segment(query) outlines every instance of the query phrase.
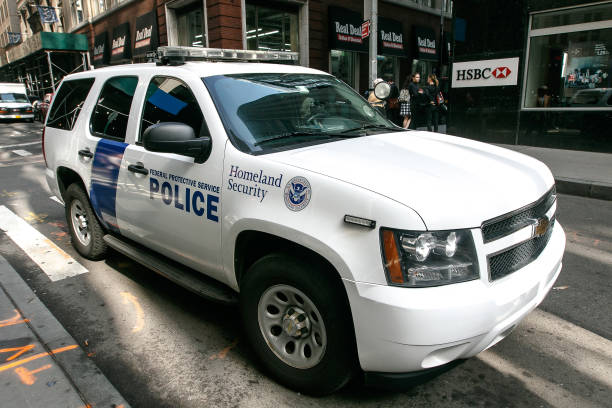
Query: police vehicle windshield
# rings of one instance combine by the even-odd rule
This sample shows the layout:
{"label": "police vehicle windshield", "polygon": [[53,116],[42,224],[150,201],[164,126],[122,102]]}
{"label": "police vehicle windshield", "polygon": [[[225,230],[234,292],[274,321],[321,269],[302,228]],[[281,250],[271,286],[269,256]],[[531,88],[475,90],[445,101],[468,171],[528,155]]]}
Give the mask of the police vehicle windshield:
{"label": "police vehicle windshield", "polygon": [[327,75],[302,74],[253,73],[251,74],[221,75],[203,78],[231,139],[235,146],[245,152],[262,153],[288,149],[311,144],[322,143],[371,134],[400,130],[367,103],[359,94],[335,77]]}

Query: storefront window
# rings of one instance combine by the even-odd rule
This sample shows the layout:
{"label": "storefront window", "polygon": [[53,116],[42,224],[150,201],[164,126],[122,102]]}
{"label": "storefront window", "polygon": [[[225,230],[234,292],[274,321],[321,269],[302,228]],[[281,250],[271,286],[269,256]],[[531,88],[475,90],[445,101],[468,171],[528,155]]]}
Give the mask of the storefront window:
{"label": "storefront window", "polygon": [[[610,76],[612,68],[612,22],[609,28],[602,28],[598,23],[597,28],[591,29],[590,24],[581,24],[578,32],[575,26],[568,28],[568,32],[559,32],[559,26],[548,29],[538,29],[535,33],[530,32],[528,64],[526,83],[524,94],[524,108],[612,108],[612,80]],[[532,25],[538,20],[537,26],[549,25],[553,21],[568,22],[572,24],[587,21],[593,21],[596,15],[612,11],[612,5],[608,4],[605,10],[600,6],[579,9],[582,13],[565,11],[554,13],[546,13],[542,16],[533,16]],[[554,33],[546,34],[550,30],[554,30]]]}
{"label": "storefront window", "polygon": [[253,4],[246,4],[246,27],[247,49],[256,50],[265,50],[290,51],[297,52],[299,47],[298,32],[298,15],[297,11],[269,8]]}
{"label": "storefront window", "polygon": [[358,57],[357,53],[349,51],[331,50],[331,73],[338,78],[350,86],[356,89],[356,77],[355,73],[356,67],[356,61]]}
{"label": "storefront window", "polygon": [[398,65],[397,57],[385,56],[377,55],[377,78],[382,78],[386,80],[390,78],[396,79],[396,68]]}
{"label": "storefront window", "polygon": [[176,18],[178,30],[178,45],[186,46],[203,47],[203,17],[202,6],[200,2],[198,2],[184,8],[176,10]]}

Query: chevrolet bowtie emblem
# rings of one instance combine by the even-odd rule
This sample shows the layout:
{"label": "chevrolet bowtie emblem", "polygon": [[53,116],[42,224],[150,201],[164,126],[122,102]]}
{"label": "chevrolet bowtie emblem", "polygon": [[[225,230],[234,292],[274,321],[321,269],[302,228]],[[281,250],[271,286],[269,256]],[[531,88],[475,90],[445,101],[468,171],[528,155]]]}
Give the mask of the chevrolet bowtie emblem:
{"label": "chevrolet bowtie emblem", "polygon": [[532,220],[534,221],[532,225],[532,237],[540,237],[546,234],[550,224],[550,220],[546,217],[541,218]]}

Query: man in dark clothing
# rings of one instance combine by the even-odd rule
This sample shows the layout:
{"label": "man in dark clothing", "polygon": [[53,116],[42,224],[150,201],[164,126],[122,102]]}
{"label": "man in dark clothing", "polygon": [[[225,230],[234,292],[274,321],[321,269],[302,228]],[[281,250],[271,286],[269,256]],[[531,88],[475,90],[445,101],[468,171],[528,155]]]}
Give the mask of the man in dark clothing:
{"label": "man in dark clothing", "polygon": [[387,119],[391,120],[395,125],[401,126],[400,121],[400,113],[399,94],[399,90],[396,84],[395,84],[392,76],[388,75],[385,79],[391,87],[389,96],[387,100],[386,109]]}
{"label": "man in dark clothing", "polygon": [[420,77],[420,73],[412,73],[412,81],[408,88],[410,95],[411,106],[411,110],[412,118],[410,122],[409,129],[417,129],[417,121],[422,121],[424,113],[423,110],[424,100],[425,98],[423,89],[419,87]]}

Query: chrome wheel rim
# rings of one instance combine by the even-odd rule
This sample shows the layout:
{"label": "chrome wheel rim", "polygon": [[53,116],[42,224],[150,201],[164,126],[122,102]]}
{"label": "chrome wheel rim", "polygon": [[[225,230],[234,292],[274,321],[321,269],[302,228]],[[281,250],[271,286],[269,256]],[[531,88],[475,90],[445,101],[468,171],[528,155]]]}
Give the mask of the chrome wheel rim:
{"label": "chrome wheel rim", "polygon": [[87,214],[83,205],[79,200],[74,200],[71,205],[70,210],[71,218],[71,222],[74,234],[80,243],[84,246],[88,246],[91,241],[91,234],[88,221]]}
{"label": "chrome wheel rim", "polygon": [[281,361],[292,367],[300,369],[308,369],[317,365],[322,359],[325,353],[327,341],[325,325],[323,319],[316,306],[303,292],[289,285],[276,285],[267,289],[262,295],[258,304],[258,319],[260,330],[268,346]]}

